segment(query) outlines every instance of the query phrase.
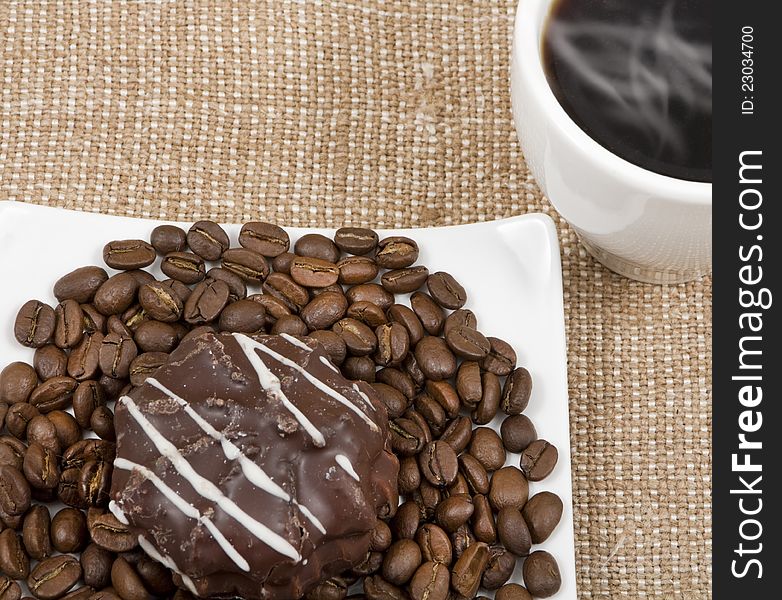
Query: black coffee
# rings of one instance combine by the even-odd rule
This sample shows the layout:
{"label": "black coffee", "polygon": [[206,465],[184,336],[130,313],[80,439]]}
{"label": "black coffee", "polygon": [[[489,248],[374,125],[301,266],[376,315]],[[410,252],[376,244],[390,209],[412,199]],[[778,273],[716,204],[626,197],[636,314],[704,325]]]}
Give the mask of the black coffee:
{"label": "black coffee", "polygon": [[712,126],[712,61],[711,0],[557,0],[552,8],[542,45],[545,72],[553,92],[570,117],[591,137],[615,154],[643,168],[675,178],[711,182]]}

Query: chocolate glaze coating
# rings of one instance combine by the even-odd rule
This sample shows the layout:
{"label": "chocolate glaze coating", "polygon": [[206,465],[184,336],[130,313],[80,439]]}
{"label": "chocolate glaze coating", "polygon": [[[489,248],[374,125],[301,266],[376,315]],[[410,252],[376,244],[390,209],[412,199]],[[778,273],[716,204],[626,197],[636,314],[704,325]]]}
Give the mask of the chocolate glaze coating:
{"label": "chocolate glaze coating", "polygon": [[[179,583],[205,598],[296,599],[318,582],[359,563],[365,557],[376,518],[392,513],[398,504],[396,485],[398,462],[389,449],[387,416],[382,403],[368,383],[348,381],[331,365],[323,348],[314,339],[263,335],[250,337],[209,332],[184,341],[150,380],[116,403],[117,455],[112,484],[112,511],[129,522],[149,553],[180,571]],[[291,411],[279,391],[296,407]],[[199,483],[199,475],[215,486]],[[246,460],[231,453],[239,449]]]}

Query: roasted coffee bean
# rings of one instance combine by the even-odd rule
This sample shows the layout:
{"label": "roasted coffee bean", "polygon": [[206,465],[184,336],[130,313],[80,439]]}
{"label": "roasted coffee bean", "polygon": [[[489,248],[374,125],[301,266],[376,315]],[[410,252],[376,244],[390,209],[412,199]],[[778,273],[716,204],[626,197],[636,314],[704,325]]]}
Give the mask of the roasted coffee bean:
{"label": "roasted coffee bean", "polygon": [[[168,354],[161,352],[148,352],[138,355],[132,362],[129,369],[129,375],[131,384],[135,386],[141,386],[145,382],[147,378],[153,375],[161,366],[165,364],[168,358]],[[89,413],[91,418],[92,413],[100,404],[96,404]],[[74,410],[76,414],[76,394],[74,397]],[[77,395],[79,391],[77,388]]]}
{"label": "roasted coffee bean", "polygon": [[489,549],[488,545],[482,542],[477,542],[468,546],[452,567],[451,576],[451,587],[461,596],[467,598],[474,598],[478,590],[484,570],[486,569],[489,559]]}
{"label": "roasted coffee bean", "polygon": [[499,469],[492,476],[488,497],[493,509],[497,512],[506,507],[512,507],[517,509],[521,509],[527,501],[529,494],[529,486],[527,480],[522,472],[515,467],[510,466]]}
{"label": "roasted coffee bean", "polygon": [[508,416],[502,423],[500,429],[503,443],[506,449],[511,452],[522,452],[530,444],[537,439],[537,434],[534,425],[526,415],[520,414]]}
{"label": "roasted coffee bean", "polygon": [[377,382],[372,384],[386,408],[390,419],[394,419],[400,417],[408,407],[409,403],[408,399],[400,391],[393,387],[384,383]]}
{"label": "roasted coffee bean", "polygon": [[419,489],[413,493],[414,502],[419,506],[419,510],[422,512],[425,519],[430,520],[434,517],[435,511],[444,496],[443,492],[440,487],[434,486],[424,479],[422,479]]}
{"label": "roasted coffee bean", "polygon": [[89,507],[79,495],[79,480],[81,476],[81,472],[79,468],[65,468],[60,475],[60,480],[57,489],[57,498],[66,505],[81,508]]}
{"label": "roasted coffee bean", "polygon": [[160,563],[145,556],[141,556],[135,565],[135,569],[146,589],[155,596],[169,597],[176,589],[172,577],[171,571]]}
{"label": "roasted coffee bean", "polygon": [[29,558],[23,547],[20,537],[11,529],[6,529],[0,533],[0,572],[14,579],[25,579],[29,573],[30,563]]}
{"label": "roasted coffee bean", "polygon": [[446,317],[443,328],[443,332],[446,333],[454,328],[462,327],[466,327],[470,329],[477,330],[477,319],[474,313],[468,309],[462,308],[454,311]]}
{"label": "roasted coffee bean", "polygon": [[528,526],[531,536],[532,542],[535,544],[543,543],[551,534],[559,522],[561,518],[563,510],[563,504],[560,498],[554,493],[547,491],[543,491],[531,497],[522,509],[522,513]]}
{"label": "roasted coffee bean", "polygon": [[434,436],[438,437],[444,430],[447,424],[447,418],[445,413],[441,406],[426,393],[421,393],[416,398],[414,402],[415,409],[424,417],[431,429]]}
{"label": "roasted coffee bean", "polygon": [[69,349],[75,347],[80,341],[82,337],[84,324],[83,319],[83,315],[79,303],[72,299],[70,300],[65,300],[58,305],[55,310],[55,319],[56,321],[53,339],[56,346],[62,349]]}
{"label": "roasted coffee bean", "polygon": [[471,519],[472,530],[477,540],[489,544],[494,544],[497,538],[497,533],[492,509],[486,496],[478,494],[473,497],[473,502],[475,509]]}
{"label": "roasted coffee bean", "polygon": [[363,561],[350,569],[349,573],[353,576],[360,578],[366,577],[374,574],[380,571],[384,555],[382,552],[368,552]]}
{"label": "roasted coffee bean", "polygon": [[499,408],[501,397],[501,385],[498,377],[489,371],[482,374],[482,396],[480,401],[472,413],[473,422],[479,425],[484,425],[490,422],[496,415]]}
{"label": "roasted coffee bean", "polygon": [[458,473],[453,483],[446,488],[445,495],[448,496],[459,494],[468,494],[472,493],[462,473]]}
{"label": "roasted coffee bean", "polygon": [[343,294],[336,292],[324,292],[313,299],[300,311],[300,316],[310,330],[328,329],[338,321],[344,317],[348,307],[348,302]]}
{"label": "roasted coffee bean", "polygon": [[327,261],[335,264],[339,259],[340,255],[339,249],[333,241],[326,237],[320,234],[306,234],[297,240],[294,246],[294,253],[300,256],[312,257]]}
{"label": "roasted coffee bean", "polygon": [[434,440],[430,427],[425,418],[412,407],[409,407],[403,415],[403,417],[412,421],[418,425],[422,432],[424,440],[424,446]]}
{"label": "roasted coffee bean", "polygon": [[161,271],[168,277],[188,285],[195,284],[202,281],[205,277],[206,270],[204,262],[202,258],[192,253],[186,252],[173,252],[166,255],[161,262]]}
{"label": "roasted coffee bean", "polygon": [[450,565],[452,561],[452,547],[450,539],[447,533],[440,527],[432,523],[426,523],[418,529],[415,539],[421,549],[422,557],[424,561],[430,561]]}
{"label": "roasted coffee bean", "polygon": [[[87,600],[123,600],[115,592],[114,587],[108,587],[104,589],[96,592],[90,596]],[[192,600],[193,597],[187,592],[182,592],[182,596],[178,596],[179,592],[174,595],[174,599],[185,600]]]}
{"label": "roasted coffee bean", "polygon": [[28,586],[33,595],[40,600],[54,600],[65,595],[81,577],[82,572],[78,561],[70,555],[58,555],[41,560],[32,570],[27,579]]}
{"label": "roasted coffee bean", "polygon": [[346,313],[347,317],[353,318],[364,323],[373,329],[385,324],[388,322],[385,314],[381,308],[371,302],[365,301],[360,301],[349,305]]}
{"label": "roasted coffee bean", "polygon": [[344,252],[355,255],[364,255],[374,250],[378,242],[378,236],[376,232],[370,229],[357,227],[342,227],[335,232],[334,241],[337,247]]}
{"label": "roasted coffee bean", "polygon": [[144,586],[142,581],[133,567],[124,557],[120,556],[113,562],[111,570],[111,582],[118,595],[124,600],[148,600],[150,597]]}
{"label": "roasted coffee bean", "polygon": [[426,282],[429,272],[425,266],[415,266],[406,268],[389,271],[383,274],[381,281],[382,286],[388,291],[395,294],[401,294],[410,293],[416,291]]}
{"label": "roasted coffee bean", "polygon": [[169,353],[178,345],[179,341],[178,331],[172,324],[154,320],[149,320],[144,322],[138,327],[133,336],[133,339],[139,352],[160,352]]}
{"label": "roasted coffee bean", "polygon": [[414,353],[416,360],[422,371],[428,379],[437,381],[447,379],[451,377],[456,373],[457,367],[456,359],[442,338],[431,336],[425,336],[415,347]]}
{"label": "roasted coffee bean", "polygon": [[495,471],[503,466],[505,461],[506,455],[502,442],[499,436],[493,429],[485,427],[479,427],[473,430],[472,437],[467,451],[478,460],[484,467],[489,472]]}
{"label": "roasted coffee bean", "polygon": [[[99,357],[99,363],[103,373],[113,378],[127,378],[129,374],[130,364],[136,357],[138,353],[138,349],[136,343],[131,339],[112,332],[106,335],[100,348]],[[56,408],[63,408],[60,405]]]}
{"label": "roasted coffee bean", "polygon": [[112,443],[96,439],[81,440],[64,451],[62,458],[62,465],[64,469],[76,468],[80,470],[88,461],[100,461],[111,464],[114,460],[116,453],[115,445]]}
{"label": "roasted coffee bean", "polygon": [[308,289],[308,293],[311,300],[315,298],[319,295],[330,292],[339,294],[344,295],[344,290],[342,286],[338,283],[333,284],[319,288],[313,287]]}
{"label": "roasted coffee bean", "polygon": [[374,527],[370,533],[370,544],[369,549],[373,552],[383,552],[392,544],[392,535],[390,527],[382,520],[378,519]]}
{"label": "roasted coffee bean", "polygon": [[480,366],[477,362],[471,361],[463,361],[459,367],[456,379],[456,389],[463,405],[469,409],[474,409],[480,401],[483,395],[482,384],[482,378]]}
{"label": "roasted coffee bean", "polygon": [[23,305],[17,314],[14,326],[14,334],[19,343],[28,347],[37,348],[47,344],[53,339],[56,323],[55,310],[50,306],[37,300],[30,300]]}
{"label": "roasted coffee bean", "polygon": [[221,312],[228,302],[230,291],[227,285],[221,281],[212,280],[199,283],[195,288],[185,304],[183,313],[185,321],[192,325],[198,325],[211,322],[217,319]]}
{"label": "roasted coffee bean", "polygon": [[89,428],[92,412],[99,406],[105,403],[105,399],[103,389],[96,381],[83,381],[77,388],[73,396],[73,404],[74,416],[79,426],[85,429]]}
{"label": "roasted coffee bean", "polygon": [[455,559],[458,559],[468,547],[477,541],[474,536],[470,528],[467,524],[464,524],[459,527],[451,536],[453,551]]}
{"label": "roasted coffee bean", "polygon": [[[53,377],[62,376],[67,375],[67,369],[68,355],[54,344],[47,344],[36,349],[34,355],[33,363],[34,369],[40,379],[44,381]],[[3,375],[0,371],[0,398],[3,398]]]}
{"label": "roasted coffee bean", "polygon": [[505,412],[510,415],[517,415],[523,412],[528,405],[532,387],[532,381],[530,373],[524,367],[518,367],[507,378],[504,386],[502,398],[502,407]]}
{"label": "roasted coffee bean", "polygon": [[424,388],[426,381],[426,377],[418,364],[417,360],[415,358],[414,353],[408,352],[403,361],[401,367],[404,373],[411,378],[417,390]]}
{"label": "roasted coffee bean", "polygon": [[33,488],[41,490],[49,490],[54,489],[58,486],[60,479],[60,470],[58,464],[56,453],[50,449],[36,442],[31,442],[24,456],[23,469],[24,474],[27,480]]}
{"label": "roasted coffee bean", "polygon": [[6,416],[8,411],[9,405],[5,402],[0,402],[0,429],[4,428],[5,418]]}
{"label": "roasted coffee bean", "polygon": [[[263,284],[265,295],[270,295],[282,303],[286,308],[288,315],[292,312],[297,313],[306,306],[309,301],[309,295],[306,289],[294,281],[290,276],[283,273],[271,273],[266,279]],[[277,313],[266,306],[267,313],[271,313],[275,319],[279,318],[284,315]]]}
{"label": "roasted coffee bean", "polygon": [[495,590],[501,587],[509,580],[512,575],[516,565],[516,557],[510,552],[499,546],[491,546],[489,561],[481,582],[482,587],[488,590]]}
{"label": "roasted coffee bean", "polygon": [[151,234],[150,239],[151,244],[158,253],[165,255],[174,252],[181,252],[187,247],[186,234],[181,228],[171,225],[161,225],[154,228]]}
{"label": "roasted coffee bean", "polygon": [[377,339],[377,351],[374,356],[375,361],[378,365],[387,366],[395,366],[401,364],[409,350],[409,338],[406,329],[401,325],[397,323],[379,325],[375,330],[375,335]]}
{"label": "roasted coffee bean", "polygon": [[487,338],[477,331],[463,326],[450,328],[445,334],[445,339],[451,349],[456,355],[469,360],[480,360],[486,356],[490,349],[490,344]]}
{"label": "roasted coffee bean", "polygon": [[182,315],[183,307],[183,303],[178,294],[168,286],[160,282],[154,282],[140,287],[138,294],[139,301],[141,306],[152,319],[165,322],[173,322],[178,320]]}
{"label": "roasted coffee bean", "polygon": [[59,445],[63,449],[67,448],[81,439],[81,429],[73,416],[65,411],[59,410],[49,412],[46,416],[54,426]]}
{"label": "roasted coffee bean", "polygon": [[448,443],[441,441],[435,441],[428,444],[418,456],[419,464],[422,475],[433,485],[444,487],[450,485],[456,477],[459,464],[456,454],[453,449]]}
{"label": "roasted coffee bean", "polygon": [[106,587],[111,584],[111,567],[114,560],[113,554],[94,543],[90,543],[82,552],[80,558],[80,562],[83,573],[83,579],[86,585],[99,589]]}
{"label": "roasted coffee bean", "polygon": [[90,427],[96,435],[102,439],[109,441],[115,441],[116,437],[113,414],[110,408],[106,406],[98,406],[93,412],[90,419]]}
{"label": "roasted coffee bean", "polygon": [[504,585],[498,589],[495,595],[495,600],[533,600],[532,596],[527,589],[520,585],[514,583],[510,583]]}
{"label": "roasted coffee bean", "polygon": [[145,270],[141,269],[135,269],[126,271],[135,278],[139,287],[152,282],[156,281],[155,276],[151,273]]}
{"label": "roasted coffee bean", "polygon": [[205,221],[199,221],[192,225],[186,236],[187,244],[194,253],[205,260],[212,261],[219,260],[223,253],[229,248],[230,244],[229,238],[226,232],[218,224],[211,221],[203,220]]}
{"label": "roasted coffee bean", "polygon": [[192,292],[191,288],[184,283],[175,279],[168,278],[159,283],[168,290],[176,295],[182,303],[186,302]]}
{"label": "roasted coffee bean", "polygon": [[414,540],[410,539],[400,539],[392,544],[386,553],[383,561],[381,573],[385,580],[393,584],[401,586],[408,582],[420,565],[422,557],[420,548]]}
{"label": "roasted coffee bean", "polygon": [[131,332],[135,332],[141,324],[151,319],[150,315],[146,312],[140,304],[135,304],[122,314],[120,318],[125,325]]}
{"label": "roasted coffee bean", "polygon": [[29,556],[34,559],[39,560],[51,555],[53,551],[50,536],[50,513],[46,506],[38,504],[31,507],[25,516],[22,528],[22,540],[26,551]]}
{"label": "roasted coffee bean", "polygon": [[114,333],[123,337],[132,339],[133,335],[133,331],[123,322],[120,316],[112,315],[107,320],[107,333]]}
{"label": "roasted coffee bean", "polygon": [[447,531],[453,533],[462,525],[468,522],[472,515],[474,510],[474,506],[469,495],[463,494],[457,494],[448,497],[439,503],[435,511],[435,518],[438,524]]}
{"label": "roasted coffee bean", "polygon": [[81,304],[82,313],[84,324],[84,334],[90,334],[98,332],[102,334],[106,332],[106,317],[102,313],[101,314],[93,304]]}
{"label": "roasted coffee bean", "polygon": [[31,498],[31,492],[29,484],[22,473],[14,467],[9,465],[0,465],[0,518],[6,526],[15,529],[21,524],[22,517],[30,506]]}
{"label": "roasted coffee bean", "polygon": [[5,464],[13,467],[22,470],[23,466],[23,461],[27,448],[25,444],[17,438],[11,435],[2,435],[0,438],[0,464]]}
{"label": "roasted coffee bean", "polygon": [[521,454],[520,463],[521,470],[529,481],[540,481],[549,475],[555,467],[558,460],[558,452],[555,446],[544,440],[538,439],[529,444]]}
{"label": "roasted coffee bean", "polygon": [[320,582],[313,588],[308,591],[304,597],[304,600],[344,600],[347,595],[347,582],[341,577],[337,577]]}
{"label": "roasted coffee bean", "polygon": [[344,318],[335,323],[332,330],[343,338],[349,353],[355,356],[362,356],[371,354],[377,349],[377,338],[371,329],[363,323],[354,319],[348,318]]}
{"label": "roasted coffee bean", "polygon": [[126,270],[141,269],[152,264],[156,257],[156,252],[152,245],[142,240],[116,240],[106,244],[103,249],[103,258],[105,263],[110,267],[119,270]]}
{"label": "roasted coffee bean", "polygon": [[377,372],[376,377],[377,381],[391,386],[403,393],[411,401],[416,395],[418,391],[414,381],[407,373],[392,367],[384,367]]}
{"label": "roasted coffee bean", "polygon": [[389,422],[391,434],[391,445],[393,450],[401,456],[412,456],[417,454],[422,450],[426,443],[424,433],[417,423],[406,418],[399,418]]}
{"label": "roasted coffee bean", "polygon": [[459,415],[460,404],[458,396],[453,387],[447,381],[426,381],[426,393],[441,406],[447,418],[452,419]]}
{"label": "roasted coffee bean", "polygon": [[217,280],[222,281],[228,285],[230,292],[230,298],[232,302],[239,300],[245,299],[247,295],[247,287],[242,278],[235,273],[219,267],[215,267],[206,272],[206,280]]}
{"label": "roasted coffee bean", "polygon": [[139,285],[137,280],[130,272],[121,272],[111,277],[103,283],[97,291],[94,298],[94,306],[100,313],[107,316],[112,315],[119,315],[129,308],[134,302]]}
{"label": "roasted coffee bean", "polygon": [[19,439],[25,439],[27,426],[32,419],[41,413],[36,407],[28,403],[17,403],[8,408],[5,419],[5,424],[9,433]]}
{"label": "roasted coffee bean", "polygon": [[274,258],[288,251],[290,246],[290,240],[289,236],[285,230],[278,226],[270,223],[262,222],[248,222],[242,226],[239,236],[239,242],[241,246],[269,258]]}
{"label": "roasted coffee bean", "polygon": [[324,348],[331,361],[336,365],[341,365],[345,359],[347,353],[347,349],[344,341],[339,335],[332,331],[328,330],[317,330],[310,333],[309,336],[318,341]]}
{"label": "roasted coffee bean", "polygon": [[539,598],[546,598],[555,594],[561,588],[561,577],[558,565],[556,560],[550,553],[543,551],[535,551],[526,558],[523,567],[523,575],[526,586],[532,596]]}
{"label": "roasted coffee bean", "polygon": [[364,579],[363,584],[364,594],[367,600],[409,600],[408,594],[400,588],[386,581],[380,575],[374,575]]}
{"label": "roasted coffee bean", "polygon": [[88,542],[88,532],[85,514],[80,510],[68,507],[62,509],[55,514],[51,521],[50,532],[53,548],[59,552],[64,553],[69,553],[78,552],[84,549]]}
{"label": "roasted coffee bean", "polygon": [[85,586],[78,586],[63,596],[61,600],[87,600],[91,597],[96,593],[93,587]]}
{"label": "roasted coffee bean", "polygon": [[111,484],[112,465],[101,460],[90,460],[85,463],[80,472],[79,481],[79,495],[82,501],[89,506],[107,506],[109,501],[109,492]]}
{"label": "roasted coffee bean", "polygon": [[67,374],[77,381],[81,382],[95,377],[99,374],[100,364],[100,349],[104,339],[104,335],[99,332],[94,332],[85,334],[78,345],[71,352],[68,358],[67,367]]}
{"label": "roasted coffee bean", "polygon": [[26,436],[28,443],[34,443],[36,442],[49,449],[57,456],[62,452],[56,430],[53,423],[47,416],[38,414],[30,420],[26,429]]}
{"label": "roasted coffee bean", "polygon": [[290,252],[284,252],[273,258],[271,265],[271,271],[290,275],[290,269],[293,261],[296,255]]}
{"label": "roasted coffee bean", "polygon": [[480,362],[482,368],[487,371],[491,372],[500,377],[509,375],[516,366],[516,354],[512,347],[506,342],[496,337],[487,337],[490,344],[490,351]]}
{"label": "roasted coffee bean", "polygon": [[496,521],[498,536],[501,543],[507,550],[518,556],[526,556],[529,554],[532,542],[530,533],[526,523],[521,513],[517,508],[511,506],[507,506],[498,512]]}
{"label": "roasted coffee bean", "polygon": [[44,382],[35,389],[30,396],[29,403],[42,413],[46,413],[55,410],[67,408],[70,404],[74,393],[78,385],[77,381],[70,377],[55,377]]}
{"label": "roasted coffee bean", "polygon": [[413,539],[421,522],[425,516],[416,502],[408,500],[399,506],[396,513],[390,523],[393,534],[396,539]]}
{"label": "roasted coffee bean", "polygon": [[458,455],[467,447],[471,438],[472,426],[469,418],[465,417],[455,417],[449,424],[440,438],[443,441],[448,442]]}
{"label": "roasted coffee bean", "polygon": [[27,402],[38,384],[38,377],[34,368],[28,364],[23,362],[12,362],[3,369],[0,373],[0,401],[12,404]]}
{"label": "roasted coffee bean", "polygon": [[373,283],[365,283],[349,288],[346,292],[346,297],[351,304],[358,302],[369,302],[376,305],[384,312],[388,310],[394,303],[394,296],[380,285]]}
{"label": "roasted coffee bean", "polygon": [[348,285],[358,285],[371,282],[375,279],[379,271],[377,264],[373,259],[362,256],[349,256],[339,261],[336,265],[339,270],[339,274],[338,283]]}
{"label": "roasted coffee bean", "polygon": [[376,259],[380,267],[390,269],[397,269],[409,267],[418,259],[419,250],[416,242],[409,238],[401,236],[392,236],[379,241],[377,247]]}
{"label": "roasted coffee bean", "polygon": [[237,332],[251,334],[262,332],[264,331],[266,320],[266,313],[264,307],[253,301],[245,299],[229,303],[220,315],[219,322],[220,331]]}
{"label": "roasted coffee bean", "polygon": [[450,573],[447,565],[439,562],[431,561],[426,561],[415,572],[410,583],[410,596],[412,600],[447,600],[449,597],[449,589]]}
{"label": "roasted coffee bean", "polygon": [[459,309],[463,307],[466,302],[467,296],[463,287],[457,282],[453,276],[445,272],[437,272],[430,275],[426,281],[429,292],[433,299],[441,306],[448,309]]}
{"label": "roasted coffee bean", "polygon": [[427,294],[423,292],[414,292],[410,300],[412,309],[420,321],[425,331],[432,336],[440,335],[443,327],[444,319],[444,314],[442,308]]}
{"label": "roasted coffee bean", "polygon": [[19,585],[11,579],[4,575],[0,575],[0,600],[19,600],[22,596],[22,591]]}
{"label": "roasted coffee bean", "polygon": [[459,462],[460,472],[464,477],[471,493],[484,495],[488,493],[490,488],[490,479],[486,470],[483,466],[475,457],[468,453],[463,453],[459,455]]}
{"label": "roasted coffee bean", "polygon": [[408,333],[411,347],[416,345],[425,334],[424,328],[417,314],[410,308],[404,305],[398,304],[394,304],[387,310],[387,316],[389,321],[399,323],[404,326]]}
{"label": "roasted coffee bean", "polygon": [[398,476],[397,480],[398,484],[398,490],[401,495],[410,495],[420,486],[421,480],[421,475],[416,458],[411,456],[406,457],[402,457],[399,462],[400,463]]}
{"label": "roasted coffee bean", "polygon": [[113,514],[105,512],[94,513],[88,514],[88,527],[91,538],[96,544],[105,549],[114,552],[127,552],[134,549],[138,544],[137,536],[130,531],[127,526],[116,519]]}
{"label": "roasted coffee bean", "polygon": [[77,269],[61,277],[54,285],[54,294],[58,301],[61,302],[67,299],[72,299],[79,303],[87,303],[91,302],[96,292],[108,278],[108,275],[103,268],[96,266],[86,266]]}
{"label": "roasted coffee bean", "polygon": [[276,320],[271,329],[270,333],[275,334],[280,334],[284,333],[289,335],[298,336],[305,336],[309,330],[306,325],[300,317],[296,315],[284,315]]}
{"label": "roasted coffee bean", "polygon": [[364,381],[371,384],[375,383],[376,366],[373,360],[367,356],[348,356],[343,362],[341,368],[344,376],[350,379]]}
{"label": "roasted coffee bean", "polygon": [[298,284],[306,287],[323,288],[337,283],[339,276],[339,269],[336,264],[313,257],[296,257],[291,264],[290,273],[291,278]]}

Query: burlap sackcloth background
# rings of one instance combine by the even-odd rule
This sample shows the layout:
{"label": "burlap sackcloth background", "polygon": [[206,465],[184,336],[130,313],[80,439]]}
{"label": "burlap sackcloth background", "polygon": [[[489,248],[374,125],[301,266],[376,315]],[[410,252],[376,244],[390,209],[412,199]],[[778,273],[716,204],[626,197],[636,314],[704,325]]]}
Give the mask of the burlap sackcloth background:
{"label": "burlap sackcloth background", "polygon": [[711,284],[708,279],[686,285],[655,287],[631,282],[607,271],[586,254],[573,233],[544,199],[525,166],[511,122],[508,76],[514,0],[364,1],[171,2],[1,1],[0,6],[0,198],[129,216],[227,220],[266,219],[289,225],[433,226],[501,218],[530,211],[545,211],[558,221],[562,250],[569,361],[576,550],[581,598],[705,598],[710,596],[710,442]]}

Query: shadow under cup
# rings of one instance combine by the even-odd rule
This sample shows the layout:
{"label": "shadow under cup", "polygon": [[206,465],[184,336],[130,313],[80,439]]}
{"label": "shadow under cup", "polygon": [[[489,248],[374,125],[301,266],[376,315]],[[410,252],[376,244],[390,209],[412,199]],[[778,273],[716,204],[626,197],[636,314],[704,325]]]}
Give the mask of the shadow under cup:
{"label": "shadow under cup", "polygon": [[[521,146],[533,175],[558,212],[571,224],[590,253],[611,270],[636,280],[653,283],[675,283],[691,280],[711,272],[711,201],[711,182],[680,179],[644,168],[644,161],[625,152],[626,159],[608,149],[622,152],[604,139],[597,141],[584,130],[594,133],[593,122],[574,121],[557,98],[546,76],[541,48],[549,13],[560,2],[590,4],[595,0],[520,0],[516,17],[511,72],[511,90],[514,118]],[[708,80],[700,89],[710,91],[711,56],[708,52]],[[590,115],[600,118],[610,115],[611,105],[606,101],[600,115]],[[663,11],[671,3],[643,0]],[[708,163],[710,168],[710,135],[701,135],[708,144]],[[583,17],[580,24],[595,25]],[[581,65],[584,57],[576,55]],[[661,11],[660,18],[669,18]]]}

